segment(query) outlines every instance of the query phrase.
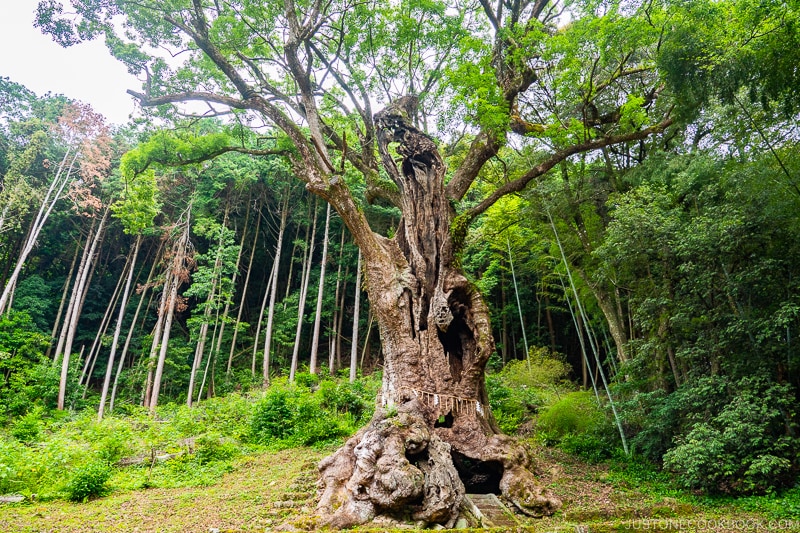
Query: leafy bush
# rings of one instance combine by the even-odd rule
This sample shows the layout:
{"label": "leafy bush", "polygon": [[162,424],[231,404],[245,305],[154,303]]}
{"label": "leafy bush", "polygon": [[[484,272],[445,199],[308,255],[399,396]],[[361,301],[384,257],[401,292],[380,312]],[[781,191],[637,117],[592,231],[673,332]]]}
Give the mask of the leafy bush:
{"label": "leafy bush", "polygon": [[55,399],[58,391],[58,378],[51,362],[42,357],[49,342],[48,336],[38,332],[35,324],[27,313],[12,310],[0,316],[0,375],[4,379],[0,379],[0,416],[9,416],[22,415],[38,404],[47,404],[50,399]]}
{"label": "leafy bush", "polygon": [[595,434],[583,433],[585,434],[568,434],[562,437],[559,447],[568,453],[579,456],[589,462],[594,463],[602,461],[611,457],[613,449],[609,444],[607,440]]}
{"label": "leafy bush", "polygon": [[734,398],[716,414],[694,423],[686,434],[677,440],[677,445],[664,455],[664,466],[678,474],[679,481],[687,488],[699,489],[713,493],[763,493],[787,486],[793,481],[792,471],[797,465],[796,451],[800,445],[800,441],[787,430],[793,416],[793,396],[788,385],[779,385],[757,377],[747,377],[736,383]]}
{"label": "leafy bush", "polygon": [[273,439],[283,439],[290,434],[295,416],[290,398],[290,393],[286,388],[273,385],[267,392],[264,398],[255,405],[251,422],[251,434],[256,442],[264,444]]}
{"label": "leafy bush", "polygon": [[26,443],[33,443],[38,439],[42,426],[42,422],[41,418],[42,412],[42,408],[37,408],[18,418],[11,429],[11,435],[21,442]]}
{"label": "leafy bush", "polygon": [[111,475],[111,468],[106,461],[99,460],[94,460],[83,465],[77,468],[73,471],[65,489],[67,497],[70,501],[77,502],[85,502],[90,498],[102,496],[107,492],[106,484]]}
{"label": "leafy bush", "polygon": [[551,438],[557,441],[569,434],[584,434],[594,431],[605,423],[605,414],[598,408],[593,391],[576,391],[568,394],[541,412],[538,418],[537,429]]}
{"label": "leafy bush", "polygon": [[250,439],[258,444],[284,447],[295,445],[319,445],[328,443],[352,434],[365,417],[371,416],[371,406],[374,393],[371,382],[359,381],[353,384],[333,380],[307,381],[319,385],[313,390],[301,384],[289,384],[284,381],[278,381],[272,384],[262,399],[254,405],[250,425]]}
{"label": "leafy bush", "polygon": [[224,438],[218,434],[214,433],[210,433],[197,438],[195,455],[198,462],[203,465],[216,461],[222,461],[230,459],[239,454],[239,447],[234,441]]}
{"label": "leafy bush", "polygon": [[564,379],[569,372],[569,366],[543,348],[533,349],[529,361],[511,361],[498,373],[487,375],[487,390],[493,415],[503,431],[509,433],[518,432],[521,426],[530,421],[539,409],[550,402],[561,393],[569,389]]}
{"label": "leafy bush", "polygon": [[547,444],[557,444],[566,452],[577,455],[590,462],[597,462],[611,457],[619,445],[619,437],[611,420],[598,404],[593,391],[577,391],[566,395],[543,411],[538,418],[537,427],[540,439]]}
{"label": "leafy bush", "polygon": [[369,409],[370,404],[365,401],[365,397],[367,393],[363,386],[363,382],[358,381],[352,384],[346,381],[339,381],[327,380],[320,383],[319,394],[322,407],[341,413],[348,413],[358,419]]}

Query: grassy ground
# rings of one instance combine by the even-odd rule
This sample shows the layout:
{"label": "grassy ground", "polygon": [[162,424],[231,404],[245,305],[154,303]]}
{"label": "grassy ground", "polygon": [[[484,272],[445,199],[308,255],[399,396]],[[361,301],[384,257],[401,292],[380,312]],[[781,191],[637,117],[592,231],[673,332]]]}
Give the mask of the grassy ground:
{"label": "grassy ground", "polygon": [[[208,486],[130,490],[117,489],[109,496],[84,503],[70,503],[62,501],[0,505],[0,532],[166,532],[257,531],[314,528],[315,466],[326,452],[305,448],[286,450],[239,457],[230,463],[230,471]],[[553,448],[534,448],[536,474],[564,501],[564,508],[553,517],[537,520],[520,517],[520,531],[596,533],[616,531],[707,531],[711,532],[770,531],[800,531],[800,516],[792,517],[778,501],[778,511],[748,510],[741,502],[704,500],[672,489],[656,477],[648,480],[648,473],[613,466],[588,464]],[[367,526],[362,530],[396,528],[398,524],[381,523]],[[119,477],[111,479],[111,485],[125,486],[124,480]]]}

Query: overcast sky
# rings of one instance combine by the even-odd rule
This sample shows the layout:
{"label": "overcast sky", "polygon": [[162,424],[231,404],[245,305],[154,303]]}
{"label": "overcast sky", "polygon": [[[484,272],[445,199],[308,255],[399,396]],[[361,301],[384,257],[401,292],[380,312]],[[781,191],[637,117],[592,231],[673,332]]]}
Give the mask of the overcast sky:
{"label": "overcast sky", "polygon": [[127,72],[123,64],[113,59],[101,40],[85,43],[64,49],[32,25],[38,0],[0,0],[0,75],[25,86],[40,96],[48,91],[87,103],[106,117],[109,123],[124,124],[135,109],[132,97],[126,94],[127,89],[141,90],[141,83]]}

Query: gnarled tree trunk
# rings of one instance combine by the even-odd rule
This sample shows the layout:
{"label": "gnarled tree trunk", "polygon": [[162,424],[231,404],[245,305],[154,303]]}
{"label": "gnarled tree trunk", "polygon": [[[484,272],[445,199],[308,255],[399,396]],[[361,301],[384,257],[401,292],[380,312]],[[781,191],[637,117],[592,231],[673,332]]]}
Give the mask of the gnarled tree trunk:
{"label": "gnarled tree trunk", "polygon": [[[511,438],[501,434],[489,410],[483,371],[494,348],[488,308],[463,274],[455,258],[457,244],[453,239],[454,212],[444,191],[445,166],[433,141],[409,123],[417,100],[406,96],[375,116],[379,146],[385,168],[399,189],[403,218],[394,239],[375,237],[376,250],[363,250],[370,304],[379,326],[384,360],[383,385],[374,419],[319,466],[323,488],[319,509],[333,527],[344,527],[368,521],[378,514],[410,514],[414,520],[453,526],[465,492],[500,492],[526,514],[537,516],[552,513],[561,503],[537,486],[524,449]],[[402,161],[398,170],[387,148],[395,141]]]}

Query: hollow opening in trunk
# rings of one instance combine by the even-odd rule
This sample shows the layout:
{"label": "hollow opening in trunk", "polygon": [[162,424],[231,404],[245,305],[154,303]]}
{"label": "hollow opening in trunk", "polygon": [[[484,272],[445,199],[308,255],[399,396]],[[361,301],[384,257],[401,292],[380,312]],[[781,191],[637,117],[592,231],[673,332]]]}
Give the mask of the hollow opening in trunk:
{"label": "hollow opening in trunk", "polygon": [[464,342],[471,337],[471,333],[462,319],[454,317],[446,332],[438,331],[439,340],[448,359],[451,375],[456,382],[460,381],[461,375],[463,368]]}
{"label": "hollow opening in trunk", "polygon": [[444,415],[440,416],[438,420],[435,422],[434,427],[437,428],[441,427],[446,428],[453,428],[454,418],[452,412],[449,412]]}
{"label": "hollow opening in trunk", "polygon": [[503,474],[503,465],[498,461],[481,461],[470,458],[456,451],[451,452],[454,465],[465,487],[467,493],[474,494],[500,494],[500,484]]}

